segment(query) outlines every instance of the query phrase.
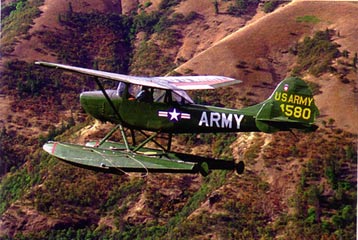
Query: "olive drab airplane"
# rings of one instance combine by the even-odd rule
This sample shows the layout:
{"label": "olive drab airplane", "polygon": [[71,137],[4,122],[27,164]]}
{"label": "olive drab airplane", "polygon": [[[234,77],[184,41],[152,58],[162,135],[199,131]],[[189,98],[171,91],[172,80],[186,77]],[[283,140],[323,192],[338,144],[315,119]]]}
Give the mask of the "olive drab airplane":
{"label": "olive drab airplane", "polygon": [[[102,122],[110,122],[116,125],[102,140],[95,142],[88,142],[85,146],[75,144],[56,142],[48,142],[43,147],[48,153],[64,161],[77,166],[94,170],[113,173],[138,172],[200,173],[206,175],[213,169],[232,169],[242,174],[244,167],[243,161],[236,163],[232,160],[224,160],[204,157],[171,151],[172,134],[189,133],[246,132],[258,132],[273,133],[279,131],[289,131],[296,129],[307,131],[314,131],[318,128],[314,123],[319,112],[314,102],[312,92],[304,81],[298,78],[291,77],[280,82],[270,97],[261,103],[241,109],[232,109],[195,104],[185,91],[190,90],[213,89],[239,83],[242,81],[222,76],[187,76],[143,77],[131,76],[53,63],[41,62],[35,62],[39,65],[65,70],[71,72],[93,76],[101,91],[82,92],[80,96],[80,103],[86,112]],[[120,82],[117,90],[105,90],[100,79],[107,79]],[[108,141],[112,134],[117,130],[121,132],[123,143]],[[145,140],[137,144],[134,130],[145,136]],[[167,134],[167,140],[165,144],[158,143],[157,136]],[[149,148],[144,146],[152,141],[158,148]],[[133,86],[142,86],[139,93],[133,92]]]}

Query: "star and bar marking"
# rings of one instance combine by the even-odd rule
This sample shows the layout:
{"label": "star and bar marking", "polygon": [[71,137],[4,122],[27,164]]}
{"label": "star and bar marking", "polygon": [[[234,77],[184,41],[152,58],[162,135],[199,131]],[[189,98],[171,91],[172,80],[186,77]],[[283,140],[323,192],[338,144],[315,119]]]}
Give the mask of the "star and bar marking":
{"label": "star and bar marking", "polygon": [[171,121],[177,122],[181,120],[182,119],[187,119],[187,120],[191,119],[191,115],[188,113],[183,113],[179,111],[175,108],[174,108],[167,111],[158,111],[158,115],[159,117],[163,117],[167,118]]}

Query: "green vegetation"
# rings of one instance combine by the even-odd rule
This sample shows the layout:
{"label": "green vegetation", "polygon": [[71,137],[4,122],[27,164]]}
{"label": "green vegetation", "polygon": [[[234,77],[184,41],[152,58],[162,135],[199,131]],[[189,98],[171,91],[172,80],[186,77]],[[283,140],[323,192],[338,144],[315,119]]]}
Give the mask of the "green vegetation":
{"label": "green vegetation", "polygon": [[[0,159],[1,175],[6,173],[13,167],[17,168],[29,159],[24,157],[32,151],[35,151],[35,147],[63,132],[74,125],[74,118],[64,119],[58,129],[50,124],[55,124],[59,116],[54,116],[54,113],[65,108],[66,104],[71,101],[77,104],[71,104],[71,109],[75,112],[79,110],[77,98],[79,93],[83,87],[83,81],[78,80],[74,81],[70,78],[64,78],[65,74],[58,71],[41,68],[31,63],[31,64],[21,61],[16,60],[5,63],[5,69],[1,74],[0,89],[7,92],[13,96],[15,101],[12,103],[11,110],[17,112],[31,111],[31,114],[39,116],[45,116],[53,121],[43,125],[41,129],[49,133],[40,135],[37,140],[35,136],[32,138],[19,134],[10,126],[2,127],[0,137]],[[36,123],[31,121],[32,115],[14,119],[8,118],[7,120],[26,128],[36,127]],[[69,84],[62,84],[67,81]],[[24,149],[19,151],[20,147]]]}
{"label": "green vegetation", "polygon": [[180,0],[162,0],[159,5],[159,9],[162,10],[170,9],[170,8],[175,6],[179,4],[182,1]]}
{"label": "green vegetation", "polygon": [[232,159],[232,153],[231,148],[230,148],[232,143],[237,139],[237,137],[236,133],[228,133],[224,134],[218,134],[214,136],[214,140],[212,150],[213,155],[216,157],[231,159]]}
{"label": "green vegetation", "polygon": [[170,32],[175,31],[171,27],[175,25],[183,24],[187,24],[194,20],[198,17],[197,13],[191,12],[186,16],[180,13],[173,13],[173,10],[169,6],[167,7],[159,8],[159,10],[150,12],[149,13],[145,11],[140,11],[139,14],[132,16],[133,20],[133,26],[136,32],[145,32],[148,36],[154,33],[160,34],[166,32]]}
{"label": "green vegetation", "polygon": [[43,36],[45,44],[51,49],[55,50],[58,54],[58,58],[63,62],[74,65],[90,67],[97,66],[104,70],[115,72],[127,72],[130,59],[131,45],[131,40],[133,37],[133,33],[131,29],[132,24],[131,19],[125,16],[114,14],[92,13],[80,13],[72,12],[70,7],[65,15],[59,15],[60,24],[66,27],[67,31],[58,33],[44,32]]}
{"label": "green vegetation", "polygon": [[[292,209],[291,214],[281,216],[280,220],[276,222],[275,231],[289,233],[291,238],[296,239],[309,239],[333,238],[348,239],[356,235],[355,231],[356,227],[356,187],[356,180],[351,178],[349,173],[356,170],[356,152],[352,151],[354,145],[352,141],[356,136],[343,132],[335,132],[329,129],[321,129],[313,135],[309,137],[311,141],[316,143],[308,148],[302,140],[296,143],[296,155],[302,158],[308,156],[311,158],[304,163],[300,171],[300,180],[296,188],[296,193],[290,199],[289,205]],[[329,141],[321,140],[323,135],[329,137]],[[285,155],[289,158],[290,155]]]}
{"label": "green vegetation", "polygon": [[[15,141],[9,138],[9,135],[4,128],[0,135],[0,153],[5,153],[0,155],[1,164],[5,163],[4,167],[10,167],[8,166],[19,168],[17,171],[12,171],[3,177],[0,186],[0,215],[10,206],[10,204],[19,199],[28,189],[36,184],[39,184],[41,180],[47,172],[48,168],[52,168],[59,161],[54,159],[49,155],[44,152],[41,148],[32,153],[29,153],[26,157],[21,155],[27,163],[27,165],[20,167],[23,162],[19,156],[12,148]],[[66,135],[68,134],[72,134],[85,126],[82,124],[77,124],[75,127],[73,119],[70,119],[66,124],[62,124],[59,128],[53,128],[46,137],[39,136],[39,141],[52,140],[60,134]],[[4,172],[7,168],[3,168]],[[69,139],[67,135],[67,139]]]}
{"label": "green vegetation", "polygon": [[320,22],[321,20],[315,16],[313,15],[304,15],[306,16],[297,17],[296,20],[297,22],[304,23],[315,23],[313,24]]}
{"label": "green vegetation", "polygon": [[1,214],[9,207],[11,203],[17,200],[21,197],[22,197],[26,190],[35,182],[27,172],[27,171],[24,167],[23,169],[16,171],[17,172],[7,174],[1,182],[0,189],[0,214]]}
{"label": "green vegetation", "polygon": [[162,75],[172,70],[175,66],[171,57],[165,55],[161,49],[159,45],[158,45],[152,41],[143,41],[140,45],[136,50],[133,57],[133,61],[131,65],[131,73],[135,75],[145,75],[149,76],[158,75]]}
{"label": "green vegetation", "polygon": [[[174,56],[167,55],[160,49],[176,46],[181,36],[171,27],[177,24],[186,24],[196,19],[197,15],[194,11],[185,16],[182,14],[173,14],[172,7],[179,3],[178,1],[162,1],[159,10],[148,13],[145,10],[148,4],[142,5],[140,13],[127,16],[114,14],[92,13],[81,13],[73,12],[70,4],[67,13],[59,16],[59,22],[68,30],[60,33],[45,32],[41,33],[44,42],[49,48],[54,50],[58,53],[58,57],[62,62],[78,66],[95,67],[105,70],[115,72],[138,74],[165,74],[174,68]],[[142,31],[146,36],[136,49],[132,51],[135,35]],[[97,40],[101,38],[101,42]],[[93,45],[101,43],[100,45]]]}
{"label": "green vegetation", "polygon": [[257,0],[235,0],[233,4],[231,2],[227,9],[227,13],[234,16],[240,16],[249,12],[250,7],[258,5],[259,1]]}
{"label": "green vegetation", "polygon": [[[85,236],[91,239],[141,239],[150,237],[156,239],[183,239],[211,235],[223,238],[247,239],[272,238],[279,235],[297,239],[306,238],[348,238],[355,235],[356,191],[355,180],[351,178],[349,172],[355,169],[356,150],[351,140],[355,136],[341,131],[337,132],[327,128],[310,135],[298,134],[298,141],[288,137],[286,133],[274,135],[270,144],[264,147],[265,151],[254,145],[248,151],[255,155],[249,164],[254,164],[261,151],[264,162],[271,158],[281,164],[296,158],[303,159],[309,156],[310,160],[305,161],[300,171],[300,179],[297,184],[296,192],[289,200],[289,207],[293,210],[288,213],[266,194],[275,188],[250,171],[238,179],[231,173],[224,171],[215,171],[203,180],[197,189],[189,189],[191,179],[196,178],[187,175],[179,178],[168,175],[161,175],[163,182],[158,186],[149,184],[150,179],[132,178],[90,172],[59,163],[44,154],[39,155],[40,161],[41,175],[37,176],[30,172],[22,171],[23,176],[16,175],[7,175],[11,177],[18,176],[17,182],[25,182],[25,186],[31,186],[35,183],[42,183],[41,187],[26,197],[35,203],[37,210],[50,216],[65,216],[71,211],[77,218],[82,217],[94,220],[88,222],[82,227],[46,230],[25,237],[33,239],[41,239],[47,235],[57,240],[66,237],[79,240]],[[145,223],[125,218],[129,210],[142,198],[146,199],[145,212],[151,216]],[[103,217],[115,218],[115,228],[110,229],[104,225],[99,227],[96,222],[99,215]],[[1,188],[6,194],[1,196],[10,197],[12,193],[21,195],[24,189],[8,184]],[[173,199],[162,193],[161,189],[180,189],[181,194]],[[275,221],[270,218],[272,211],[283,211]],[[288,149],[282,148],[288,144],[295,144],[294,148]],[[273,192],[278,202],[282,202],[281,196]],[[197,207],[209,205],[198,212]],[[279,166],[267,165],[268,170]],[[46,175],[46,181],[40,180],[42,175]],[[275,156],[269,156],[273,147]],[[321,141],[323,135],[330,139]],[[18,235],[15,240],[26,236]],[[240,185],[231,183],[240,181]],[[32,166],[39,165],[34,162]]]}
{"label": "green vegetation", "polygon": [[[188,226],[186,219],[205,200],[207,195],[219,187],[225,182],[227,175],[226,171],[218,171],[209,176],[195,193],[188,193],[186,204],[177,209],[173,209],[174,212],[165,225],[160,224],[156,221],[152,221],[142,224],[132,224],[123,222],[122,217],[127,211],[127,205],[136,200],[145,186],[145,182],[140,178],[126,181],[124,177],[120,177],[109,175],[96,174],[97,182],[96,179],[90,178],[91,182],[82,182],[84,171],[69,167],[67,174],[60,177],[65,180],[60,183],[56,182],[58,178],[49,176],[52,183],[46,183],[42,190],[38,190],[43,194],[45,189],[50,193],[47,188],[50,187],[54,194],[38,195],[36,202],[39,208],[46,211],[52,215],[64,208],[75,211],[74,206],[85,206],[90,203],[92,209],[102,208],[103,214],[111,211],[118,220],[117,224],[118,230],[110,231],[92,225],[81,229],[51,230],[31,234],[31,239],[41,239],[45,236],[50,236],[54,239],[61,239],[64,237],[74,239],[80,239],[84,236],[94,239],[142,239],[150,237],[151,239],[170,238],[187,235],[187,229],[180,226]],[[167,199],[160,198],[160,194],[153,189],[154,192],[148,192],[150,198],[148,203],[152,210],[155,205],[157,213],[165,213],[162,208],[165,208]],[[105,192],[104,186],[111,188],[108,195],[98,195]],[[66,197],[58,198],[57,194],[61,191],[65,191]],[[69,184],[69,181],[76,181],[77,185]],[[76,175],[67,175],[73,171],[77,172]],[[62,169],[68,165],[59,164]],[[14,239],[21,239],[21,235],[19,235]],[[90,192],[83,192],[83,188]],[[117,183],[122,180],[121,184]],[[91,213],[85,212],[86,215]],[[77,190],[80,195],[77,195]]]}
{"label": "green vegetation", "polygon": [[178,44],[181,37],[177,31],[173,27],[176,25],[183,25],[188,24],[193,21],[198,17],[198,14],[194,12],[190,12],[187,16],[179,13],[173,13],[171,8],[180,2],[178,1],[162,1],[158,11],[153,11],[149,13],[142,11],[138,14],[133,16],[133,25],[132,27],[136,33],[141,32],[145,35],[142,41],[136,49],[131,60],[131,66],[130,71],[132,74],[149,75],[149,76],[166,74],[175,68],[174,59],[175,55],[169,55],[164,53],[161,49],[166,49],[175,48]]}
{"label": "green vegetation", "polygon": [[335,31],[326,29],[326,31],[319,31],[315,33],[313,37],[307,37],[301,42],[296,45],[294,49],[290,49],[292,53],[298,56],[297,64],[292,71],[292,75],[299,75],[303,71],[307,71],[315,76],[318,76],[322,73],[333,70],[330,68],[333,59],[337,58],[340,54],[338,49],[338,45],[330,40]]}
{"label": "green vegetation", "polygon": [[58,82],[61,74],[55,71],[46,69],[47,70],[41,69],[35,65],[24,62],[24,61],[15,60],[6,63],[6,67],[4,72],[2,73],[1,80],[0,89],[5,88],[9,91],[14,91],[15,89],[17,94],[20,99],[33,97],[46,94],[46,93],[51,92],[55,93],[59,91],[60,87]]}
{"label": "green vegetation", "polygon": [[275,0],[269,0],[271,1],[266,1],[263,6],[263,10],[265,13],[269,13],[272,12],[280,5],[281,1]]}
{"label": "green vegetation", "polygon": [[37,0],[31,1],[23,0],[19,0],[14,2],[9,5],[4,6],[1,10],[2,14],[1,25],[2,32],[1,37],[1,54],[4,55],[11,53],[13,49],[15,41],[19,40],[19,37],[24,36],[28,31],[33,23],[33,19],[41,13],[38,7],[43,4],[44,0]]}
{"label": "green vegetation", "polygon": [[[219,194],[212,194],[208,200],[211,209],[203,210],[196,215],[191,217],[190,221],[186,221],[179,224],[171,231],[166,235],[170,238],[179,239],[190,239],[194,237],[213,235],[221,239],[256,239],[261,237],[259,236],[272,236],[269,229],[265,229],[257,226],[265,226],[268,219],[263,209],[259,206],[262,199],[256,198],[265,191],[259,187],[263,184],[256,177],[248,175],[241,179],[241,183],[244,184],[249,181],[256,187],[251,188],[252,193],[249,198],[235,196],[234,189],[222,192]],[[243,186],[240,190],[246,191]],[[212,212],[211,208],[218,209]]]}
{"label": "green vegetation", "polygon": [[75,119],[74,121],[73,117],[70,117],[67,122],[67,123],[62,122],[60,127],[59,128],[51,127],[48,132],[47,136],[40,135],[38,139],[38,143],[39,147],[43,146],[47,141],[53,141],[56,136],[60,135],[75,125]]}
{"label": "green vegetation", "polygon": [[6,127],[2,127],[0,134],[0,170],[1,168],[0,174],[1,176],[5,174],[11,170],[17,169],[23,163],[25,154],[20,154],[15,152],[14,142],[24,142],[24,140],[21,136],[17,136],[14,131],[10,131],[5,128]]}
{"label": "green vegetation", "polygon": [[258,156],[261,147],[264,143],[263,141],[258,139],[258,140],[253,143],[252,145],[248,146],[248,147],[244,154],[244,158],[247,163],[252,163]]}

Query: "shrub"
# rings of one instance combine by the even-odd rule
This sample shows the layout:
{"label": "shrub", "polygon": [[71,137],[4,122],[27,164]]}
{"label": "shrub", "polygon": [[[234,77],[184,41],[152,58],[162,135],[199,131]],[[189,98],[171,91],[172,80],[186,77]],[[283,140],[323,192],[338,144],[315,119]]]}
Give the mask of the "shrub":
{"label": "shrub", "polygon": [[37,17],[41,12],[38,7],[43,4],[43,0],[29,1],[23,0],[11,4],[7,7],[1,8],[2,14],[5,8],[5,15],[2,16],[1,29],[2,27],[1,46],[1,54],[10,54],[13,50],[13,45],[20,35],[21,36],[27,33],[33,23],[33,19]]}
{"label": "shrub", "polygon": [[279,6],[280,2],[276,0],[273,0],[265,2],[263,6],[263,10],[265,13],[269,13],[272,12]]}
{"label": "shrub", "polygon": [[302,42],[297,44],[295,48],[296,49],[294,53],[296,53],[298,57],[297,65],[295,67],[293,71],[295,75],[304,70],[309,70],[307,71],[316,76],[318,76],[324,72],[330,71],[332,69],[330,67],[333,59],[339,57],[338,43],[331,42],[331,36],[334,32],[330,30],[320,31],[315,33],[313,37],[306,37]]}

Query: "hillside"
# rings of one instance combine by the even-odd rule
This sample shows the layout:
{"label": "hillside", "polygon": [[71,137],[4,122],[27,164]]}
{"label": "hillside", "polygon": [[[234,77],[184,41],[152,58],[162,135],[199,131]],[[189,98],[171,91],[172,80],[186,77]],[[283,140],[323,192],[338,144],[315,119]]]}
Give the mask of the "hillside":
{"label": "hillside", "polygon": [[[295,57],[289,50],[300,40],[316,31],[330,29],[334,30],[339,36],[334,36],[333,40],[340,45],[339,49],[348,51],[352,57],[358,50],[358,46],[351,44],[358,36],[355,26],[357,22],[355,15],[358,6],[354,3],[345,3],[340,5],[335,2],[330,3],[304,2],[298,1],[290,4],[261,19],[240,29],[213,46],[179,67],[177,71],[184,73],[189,70],[193,70],[197,74],[218,74],[235,77],[245,82],[236,88],[236,96],[240,96],[242,92],[252,91],[259,96],[257,100],[261,101],[267,97],[270,92],[259,87],[253,88],[254,85],[260,86],[264,82],[273,87],[284,78],[290,75],[295,63]],[[333,118],[340,127],[356,133],[358,128],[355,120],[358,116],[357,105],[357,72],[348,74],[348,83],[342,83],[341,72],[346,67],[342,58],[335,60],[337,74],[325,74],[316,78],[305,73],[301,73],[308,80],[322,86],[321,93],[315,97],[321,111],[321,115]],[[300,21],[299,19],[306,16],[314,16],[316,21]],[[254,69],[260,68],[260,72]],[[339,107],[344,105],[344,109]]]}
{"label": "hillside", "polygon": [[[45,238],[62,239],[251,239],[350,239],[356,235],[357,133],[357,73],[356,58],[358,33],[356,29],[358,4],[350,2],[312,2],[296,1],[279,5],[273,13],[263,13],[269,5],[255,1],[218,1],[218,10],[212,1],[199,2],[194,0],[178,1],[121,1],[93,0],[79,1],[2,1],[13,12],[5,17],[6,26],[15,26],[19,18],[11,19],[11,15],[33,12],[30,28],[10,37],[14,28],[3,28],[1,68],[0,151],[1,182],[0,187],[0,239],[41,239]],[[174,139],[173,148],[178,151],[215,157],[227,157],[245,161],[247,167],[245,173],[239,176],[229,171],[214,171],[207,177],[185,174],[151,174],[144,176],[139,174],[111,175],[75,168],[50,157],[39,148],[47,140],[78,142],[101,138],[110,126],[88,119],[78,105],[78,95],[84,88],[92,90],[95,86],[90,80],[63,73],[41,69],[31,64],[38,59],[125,73],[153,75],[174,74],[210,74],[230,76],[242,80],[242,84],[212,92],[193,92],[193,97],[212,104],[238,108],[259,102],[267,98],[277,83],[287,76],[297,75],[309,82],[315,93],[315,100],[321,113],[318,123],[320,127],[315,133],[276,133],[271,135],[259,133],[180,135]],[[11,7],[11,2],[16,2],[16,8]]]}

